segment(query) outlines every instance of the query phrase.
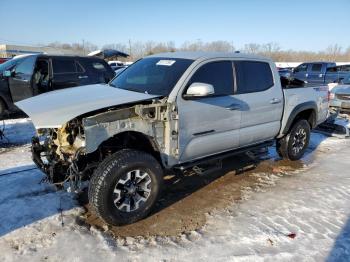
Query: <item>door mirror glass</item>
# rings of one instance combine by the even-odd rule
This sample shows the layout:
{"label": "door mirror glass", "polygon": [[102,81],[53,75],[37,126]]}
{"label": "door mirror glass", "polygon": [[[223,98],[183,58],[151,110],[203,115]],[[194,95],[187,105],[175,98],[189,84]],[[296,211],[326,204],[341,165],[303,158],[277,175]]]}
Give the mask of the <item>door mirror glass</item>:
{"label": "door mirror glass", "polygon": [[189,88],[188,88],[186,93],[186,97],[204,97],[212,95],[215,93],[214,88],[211,84],[210,84],[195,82],[196,83],[192,83]]}
{"label": "door mirror glass", "polygon": [[6,77],[11,77],[11,72],[12,71],[6,70],[4,71],[3,72],[3,76]]}

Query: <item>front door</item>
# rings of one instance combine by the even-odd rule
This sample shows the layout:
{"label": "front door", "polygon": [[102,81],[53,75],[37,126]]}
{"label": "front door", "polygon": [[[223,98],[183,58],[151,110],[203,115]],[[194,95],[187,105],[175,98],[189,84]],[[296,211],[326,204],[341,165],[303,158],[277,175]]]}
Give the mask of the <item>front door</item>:
{"label": "front door", "polygon": [[307,80],[310,85],[318,85],[323,84],[324,80],[324,75],[325,74],[321,73],[326,71],[326,64],[318,63],[313,63],[309,65],[308,70],[308,75]]}
{"label": "front door", "polygon": [[[177,101],[179,117],[179,146],[180,162],[184,162],[196,159],[237,148],[239,145],[239,131],[241,114],[240,110],[241,106],[241,101],[233,96],[234,91],[233,70],[233,65],[231,61],[215,61],[202,64],[191,77],[186,85],[187,89],[191,84],[196,82],[210,84],[214,87],[215,92],[214,96],[191,99],[186,99],[182,96],[178,96]],[[184,93],[187,91],[185,87]]]}
{"label": "front door", "polygon": [[17,102],[19,101],[33,96],[33,92],[32,83],[34,66],[37,58],[37,56],[29,56],[25,59],[15,67],[11,77],[9,77],[9,86],[13,102]]}
{"label": "front door", "polygon": [[306,81],[308,76],[308,71],[307,73],[308,65],[307,63],[304,63],[300,65],[295,68],[294,67],[293,73],[293,77],[297,79],[302,81]]}

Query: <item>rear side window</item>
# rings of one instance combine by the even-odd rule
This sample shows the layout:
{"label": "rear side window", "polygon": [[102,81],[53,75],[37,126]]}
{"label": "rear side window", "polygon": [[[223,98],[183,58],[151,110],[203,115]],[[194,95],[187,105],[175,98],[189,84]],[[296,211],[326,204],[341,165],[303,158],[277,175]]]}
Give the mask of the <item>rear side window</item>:
{"label": "rear side window", "polygon": [[322,64],[313,64],[311,70],[313,72],[321,72],[322,66]]}
{"label": "rear side window", "polygon": [[204,83],[213,85],[215,91],[215,95],[233,95],[233,75],[232,62],[228,61],[219,61],[217,62],[212,62],[204,65],[197,70],[191,78],[188,86],[196,82]]}
{"label": "rear side window", "polygon": [[101,71],[105,71],[107,70],[105,66],[103,66],[105,65],[99,62],[93,62],[92,64],[93,68],[98,70]]}
{"label": "rear side window", "polygon": [[82,72],[84,71],[80,64],[75,61],[76,60],[70,59],[66,59],[54,58],[52,62],[53,69],[53,73],[55,74],[66,73],[73,73]]}
{"label": "rear side window", "polygon": [[328,67],[326,71],[329,72],[335,72],[339,71],[339,67],[329,67],[329,69]]}
{"label": "rear side window", "polygon": [[345,65],[341,66],[341,67],[340,71],[344,71],[349,72],[350,70],[350,65]]}
{"label": "rear side window", "polygon": [[240,94],[263,91],[268,89],[273,86],[274,82],[272,72],[269,64],[264,62],[248,61],[236,61],[235,64],[236,73],[237,81],[237,93]]}

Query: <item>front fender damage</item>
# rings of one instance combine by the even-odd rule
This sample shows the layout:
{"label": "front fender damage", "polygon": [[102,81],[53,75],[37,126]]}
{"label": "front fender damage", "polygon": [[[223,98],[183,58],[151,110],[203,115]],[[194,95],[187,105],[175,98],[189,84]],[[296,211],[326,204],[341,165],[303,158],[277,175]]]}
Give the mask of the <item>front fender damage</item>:
{"label": "front fender damage", "polygon": [[178,134],[177,111],[175,105],[166,103],[154,103],[149,105],[137,105],[133,107],[121,109],[103,113],[83,119],[83,123],[86,142],[85,153],[92,153],[105,141],[121,133],[128,132],[137,132],[151,138],[160,152],[163,164],[167,165],[178,157],[178,147],[177,132]]}
{"label": "front fender damage", "polygon": [[[165,101],[155,100],[150,104],[141,104],[107,111],[94,115],[75,119],[69,122],[61,128],[45,131],[46,137],[45,143],[39,144],[37,139],[33,145],[33,157],[40,166],[49,176],[50,182],[61,183],[68,181],[74,181],[75,189],[82,180],[87,180],[90,176],[98,164],[108,155],[122,148],[127,145],[127,139],[129,134],[138,134],[148,139],[153,148],[159,153],[159,157],[165,167],[170,166],[178,161],[178,116],[176,106]],[[43,159],[42,155],[46,156],[45,161],[37,161]],[[59,170],[59,174],[55,174],[55,170]]]}

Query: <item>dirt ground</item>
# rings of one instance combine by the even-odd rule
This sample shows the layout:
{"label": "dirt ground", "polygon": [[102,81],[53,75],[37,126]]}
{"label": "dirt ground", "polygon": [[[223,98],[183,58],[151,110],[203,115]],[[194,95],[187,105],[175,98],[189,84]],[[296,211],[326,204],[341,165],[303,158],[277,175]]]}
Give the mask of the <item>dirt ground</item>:
{"label": "dirt ground", "polygon": [[169,175],[165,177],[165,185],[162,196],[158,202],[156,207],[152,214],[139,222],[129,225],[119,227],[107,226],[91,212],[86,200],[87,196],[83,195],[80,200],[87,210],[83,217],[78,218],[78,223],[83,224],[88,227],[94,226],[113,235],[115,237],[133,237],[140,236],[144,237],[153,236],[174,236],[202,228],[206,222],[206,215],[211,213],[216,209],[222,209],[230,204],[235,203],[239,204],[242,199],[242,188],[247,187],[258,187],[258,177],[253,175],[255,173],[267,173],[283,175],[283,173],[303,167],[305,163],[301,161],[292,162],[273,158],[258,161],[248,160],[248,156],[242,155],[229,158],[223,161],[222,170],[210,173],[204,176],[200,176],[191,172],[187,172],[182,176]]}

